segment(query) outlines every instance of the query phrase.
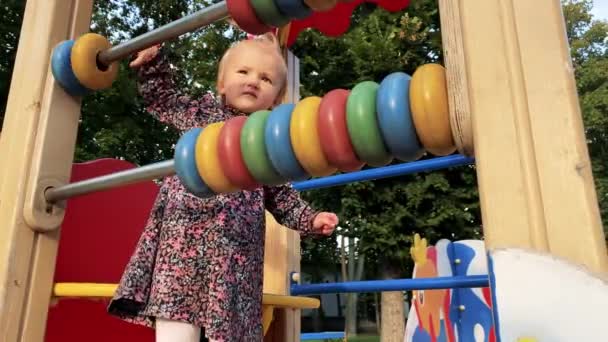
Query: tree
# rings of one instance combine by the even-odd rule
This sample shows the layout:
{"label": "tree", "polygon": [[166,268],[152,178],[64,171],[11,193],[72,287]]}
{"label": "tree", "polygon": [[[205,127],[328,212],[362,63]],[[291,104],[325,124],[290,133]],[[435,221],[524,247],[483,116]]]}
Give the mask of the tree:
{"label": "tree", "polygon": [[25,0],[4,0],[0,6],[3,12],[2,19],[0,22],[0,123],[3,121],[10,85],[11,78],[16,55],[25,4]]}

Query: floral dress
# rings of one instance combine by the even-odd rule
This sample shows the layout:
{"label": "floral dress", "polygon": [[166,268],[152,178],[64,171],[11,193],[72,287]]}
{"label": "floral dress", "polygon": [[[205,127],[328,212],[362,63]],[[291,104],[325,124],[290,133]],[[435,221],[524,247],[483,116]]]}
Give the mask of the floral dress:
{"label": "floral dress", "polygon": [[[190,194],[175,175],[164,179],[150,216],[108,309],[110,313],[130,322],[153,327],[155,317],[186,322],[201,327],[209,339],[226,342],[259,341],[263,339],[261,317],[265,224],[265,209],[272,213],[278,222],[297,231],[304,236],[312,234],[312,223],[315,213],[291,186],[261,187],[252,191],[243,191],[202,199]],[[228,119],[242,113],[221,104],[210,93],[197,100],[176,92],[167,58],[160,53],[154,60],[139,69],[139,89],[148,106],[148,111],[160,121],[174,126],[181,131]]]}

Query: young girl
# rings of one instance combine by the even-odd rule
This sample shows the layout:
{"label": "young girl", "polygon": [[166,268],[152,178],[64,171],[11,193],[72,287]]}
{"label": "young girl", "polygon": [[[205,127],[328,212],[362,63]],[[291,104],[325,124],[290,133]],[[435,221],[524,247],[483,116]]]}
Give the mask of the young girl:
{"label": "young girl", "polygon": [[[141,238],[123,276],[109,308],[109,312],[131,322],[142,324],[156,328],[156,340],[160,342],[200,341],[202,331],[212,341],[240,342],[259,341],[263,339],[261,319],[265,225],[265,209],[272,213],[279,223],[298,231],[302,235],[331,235],[339,220],[335,214],[315,211],[288,185],[272,187],[263,186],[251,191],[243,191],[201,199],[189,193],[176,176],[165,178]],[[171,77],[170,68],[165,55],[159,52],[158,46],[141,51],[130,66],[139,68],[140,91],[148,105],[147,110],[162,122],[170,124],[183,131],[269,108],[279,103],[285,91],[287,69],[274,36],[266,36],[239,42],[225,53],[219,65],[217,87],[221,101],[208,94],[199,99],[193,99],[177,91]]]}

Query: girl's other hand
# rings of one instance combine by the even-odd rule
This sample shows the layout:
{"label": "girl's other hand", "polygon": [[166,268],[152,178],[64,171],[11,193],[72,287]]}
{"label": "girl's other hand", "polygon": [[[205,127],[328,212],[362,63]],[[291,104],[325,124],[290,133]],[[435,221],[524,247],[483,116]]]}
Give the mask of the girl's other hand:
{"label": "girl's other hand", "polygon": [[158,45],[155,45],[145,49],[138,52],[134,60],[130,62],[129,66],[132,68],[137,68],[147,63],[153,59],[157,56],[160,49],[160,44],[156,44]]}

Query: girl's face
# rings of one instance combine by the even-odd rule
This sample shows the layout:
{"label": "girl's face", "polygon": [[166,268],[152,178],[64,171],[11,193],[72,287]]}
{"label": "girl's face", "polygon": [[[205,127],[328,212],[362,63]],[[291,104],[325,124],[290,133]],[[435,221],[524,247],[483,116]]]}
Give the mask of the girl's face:
{"label": "girl's face", "polygon": [[281,68],[283,62],[280,55],[270,47],[257,43],[239,44],[230,51],[218,83],[218,92],[223,96],[225,103],[242,112],[249,114],[259,110],[266,110],[271,108],[279,102],[279,93],[285,82],[285,73]]}

